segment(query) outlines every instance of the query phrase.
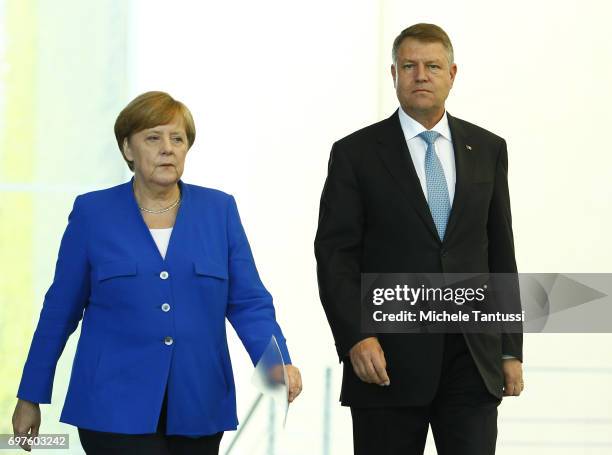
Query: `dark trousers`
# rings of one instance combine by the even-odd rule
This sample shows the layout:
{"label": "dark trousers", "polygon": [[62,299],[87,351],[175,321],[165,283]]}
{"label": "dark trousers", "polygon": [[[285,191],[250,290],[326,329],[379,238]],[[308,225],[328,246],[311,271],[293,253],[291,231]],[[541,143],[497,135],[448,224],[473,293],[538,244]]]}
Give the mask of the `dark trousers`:
{"label": "dark trousers", "polygon": [[470,354],[462,334],[446,334],[445,339],[444,351],[440,381],[435,398],[428,406],[410,407],[360,408],[351,407],[353,426],[354,455],[423,455],[429,424],[431,426],[438,455],[494,455],[497,433],[497,410],[500,400],[489,393]]}
{"label": "dark trousers", "polygon": [[181,455],[185,454],[202,455],[218,455],[219,447],[223,432],[207,436],[195,438],[185,436],[165,435],[167,412],[167,390],[166,390],[159,419],[156,433],[144,434],[125,434],[93,431],[81,428],[78,429],[80,440],[87,455],[121,455],[125,454],[134,455]]}

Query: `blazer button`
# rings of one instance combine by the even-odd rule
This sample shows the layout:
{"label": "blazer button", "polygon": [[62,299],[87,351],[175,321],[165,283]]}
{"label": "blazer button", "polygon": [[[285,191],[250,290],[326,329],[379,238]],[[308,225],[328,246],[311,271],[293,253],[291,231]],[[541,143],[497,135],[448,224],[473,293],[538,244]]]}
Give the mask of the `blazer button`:
{"label": "blazer button", "polygon": [[162,271],[160,274],[160,278],[164,280],[168,278],[169,277],[169,273],[166,271]]}
{"label": "blazer button", "polygon": [[163,303],[161,307],[162,311],[164,312],[168,312],[170,309],[171,308],[169,304],[167,303]]}
{"label": "blazer button", "polygon": [[173,344],[173,338],[169,336],[166,336],[164,339],[164,341],[165,345],[169,346]]}
{"label": "blazer button", "polygon": [[445,250],[441,250],[440,254],[443,258],[448,256],[448,252]]}

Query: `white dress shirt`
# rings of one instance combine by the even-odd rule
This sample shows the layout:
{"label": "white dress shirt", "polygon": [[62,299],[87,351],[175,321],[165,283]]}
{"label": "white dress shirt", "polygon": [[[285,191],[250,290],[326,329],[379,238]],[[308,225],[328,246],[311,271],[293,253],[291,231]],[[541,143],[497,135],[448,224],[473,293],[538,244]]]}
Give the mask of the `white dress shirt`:
{"label": "white dress shirt", "polygon": [[149,229],[154,240],[163,259],[165,259],[166,254],[170,238],[173,228],[171,227],[169,228],[165,228]]}
{"label": "white dress shirt", "polygon": [[[426,128],[408,115],[399,107],[399,117],[402,130],[418,177],[425,197],[427,200],[427,188],[425,170],[425,157],[427,149],[427,142],[417,135],[426,130]],[[434,148],[442,166],[447,184],[449,195],[449,200],[452,207],[454,197],[456,178],[456,172],[454,152],[450,130],[446,110],[441,119],[431,130],[440,134],[434,144]]]}

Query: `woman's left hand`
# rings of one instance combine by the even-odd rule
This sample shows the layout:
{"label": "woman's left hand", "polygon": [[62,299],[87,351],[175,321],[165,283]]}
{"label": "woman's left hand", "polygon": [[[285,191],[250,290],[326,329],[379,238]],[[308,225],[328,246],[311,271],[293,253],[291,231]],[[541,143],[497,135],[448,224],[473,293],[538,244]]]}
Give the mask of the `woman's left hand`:
{"label": "woman's left hand", "polygon": [[290,403],[301,393],[302,389],[302,383],[301,376],[300,372],[298,368],[292,365],[286,365],[286,369],[288,381],[289,398],[288,399]]}

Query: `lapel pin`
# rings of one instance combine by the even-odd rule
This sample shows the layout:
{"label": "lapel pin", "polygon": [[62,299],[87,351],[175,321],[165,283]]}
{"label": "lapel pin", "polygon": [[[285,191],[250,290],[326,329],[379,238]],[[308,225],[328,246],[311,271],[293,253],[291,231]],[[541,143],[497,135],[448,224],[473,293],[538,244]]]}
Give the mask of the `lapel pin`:
{"label": "lapel pin", "polygon": [[472,150],[472,147],[470,145],[466,145],[466,149],[468,150]]}

